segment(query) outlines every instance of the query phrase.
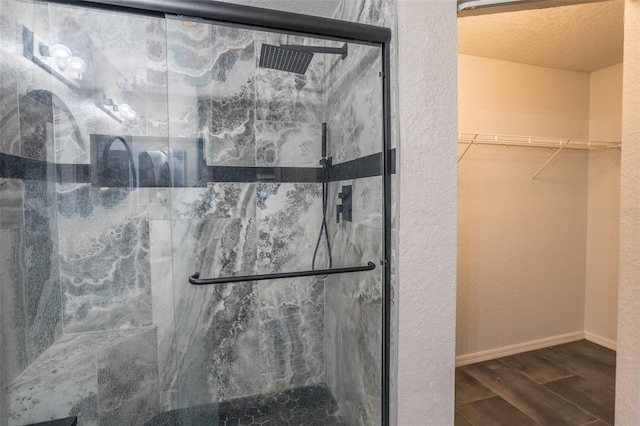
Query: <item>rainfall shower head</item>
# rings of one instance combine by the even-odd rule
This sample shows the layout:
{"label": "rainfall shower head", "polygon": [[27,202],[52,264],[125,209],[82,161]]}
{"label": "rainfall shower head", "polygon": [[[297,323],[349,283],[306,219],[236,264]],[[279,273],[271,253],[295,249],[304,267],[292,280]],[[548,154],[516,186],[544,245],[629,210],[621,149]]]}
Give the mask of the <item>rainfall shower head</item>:
{"label": "rainfall shower head", "polygon": [[266,44],[263,44],[262,46],[259,64],[260,67],[301,74],[305,73],[314,55],[313,52],[295,50],[293,49]]}
{"label": "rainfall shower head", "polygon": [[314,46],[288,45],[284,45],[276,46],[268,44],[262,44],[261,53],[259,63],[259,67],[302,74],[306,72],[315,53],[338,54],[342,56],[342,59],[346,58],[348,51],[346,42],[342,47],[338,48]]}

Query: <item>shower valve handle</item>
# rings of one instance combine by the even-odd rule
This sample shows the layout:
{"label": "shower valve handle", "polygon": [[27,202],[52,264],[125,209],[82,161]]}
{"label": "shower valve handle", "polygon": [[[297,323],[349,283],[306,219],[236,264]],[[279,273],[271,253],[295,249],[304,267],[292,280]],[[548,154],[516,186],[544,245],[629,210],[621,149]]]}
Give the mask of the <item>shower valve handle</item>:
{"label": "shower valve handle", "polygon": [[336,206],[337,214],[337,222],[340,223],[340,216],[342,216],[342,220],[348,222],[352,221],[352,195],[353,193],[351,185],[343,185],[341,192],[338,193],[338,197],[342,202]]}

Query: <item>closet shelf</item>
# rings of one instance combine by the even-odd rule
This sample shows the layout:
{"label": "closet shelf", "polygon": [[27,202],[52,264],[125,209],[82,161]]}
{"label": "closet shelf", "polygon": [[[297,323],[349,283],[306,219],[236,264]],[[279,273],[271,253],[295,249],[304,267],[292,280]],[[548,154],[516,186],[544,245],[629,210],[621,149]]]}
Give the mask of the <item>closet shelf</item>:
{"label": "closet shelf", "polygon": [[557,155],[564,149],[580,149],[587,150],[621,148],[621,141],[602,141],[575,139],[569,139],[525,136],[492,134],[472,133],[459,133],[458,138],[458,143],[468,144],[463,152],[458,159],[458,163],[462,160],[472,146],[480,144],[489,145],[517,146],[528,147],[543,147],[556,149],[552,156],[532,175],[531,181],[546,168]]}
{"label": "closet shelf", "polygon": [[556,138],[515,135],[490,134],[475,133],[459,133],[458,142],[464,144],[504,145],[509,146],[543,147],[552,148],[559,148],[566,144],[565,149],[599,149],[620,148],[622,141],[602,141],[578,139]]}

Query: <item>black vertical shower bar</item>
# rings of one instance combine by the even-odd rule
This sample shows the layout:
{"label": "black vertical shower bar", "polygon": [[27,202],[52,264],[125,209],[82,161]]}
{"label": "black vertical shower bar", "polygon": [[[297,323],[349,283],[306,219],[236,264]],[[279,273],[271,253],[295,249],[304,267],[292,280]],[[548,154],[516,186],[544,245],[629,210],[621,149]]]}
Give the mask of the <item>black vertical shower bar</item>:
{"label": "black vertical shower bar", "polygon": [[384,257],[382,261],[383,265],[383,290],[384,294],[383,313],[383,337],[382,352],[383,368],[381,425],[390,425],[390,393],[391,365],[390,361],[391,351],[391,252],[391,238],[392,192],[391,173],[392,169],[391,140],[392,136],[391,127],[391,73],[390,40],[382,44],[382,82],[383,88],[382,92],[383,100],[383,146],[382,150],[383,172],[383,197],[384,233],[383,237]]}

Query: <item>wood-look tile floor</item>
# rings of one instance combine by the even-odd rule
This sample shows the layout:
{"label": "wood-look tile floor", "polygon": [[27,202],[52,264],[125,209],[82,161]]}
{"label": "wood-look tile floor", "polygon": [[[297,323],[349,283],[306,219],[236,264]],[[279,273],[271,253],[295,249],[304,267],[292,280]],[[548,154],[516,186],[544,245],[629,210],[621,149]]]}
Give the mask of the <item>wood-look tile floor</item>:
{"label": "wood-look tile floor", "polygon": [[455,426],[510,426],[543,425],[556,426],[583,425],[596,426],[613,425],[614,420],[615,352],[590,342],[583,340],[457,368],[456,373],[456,397]]}

